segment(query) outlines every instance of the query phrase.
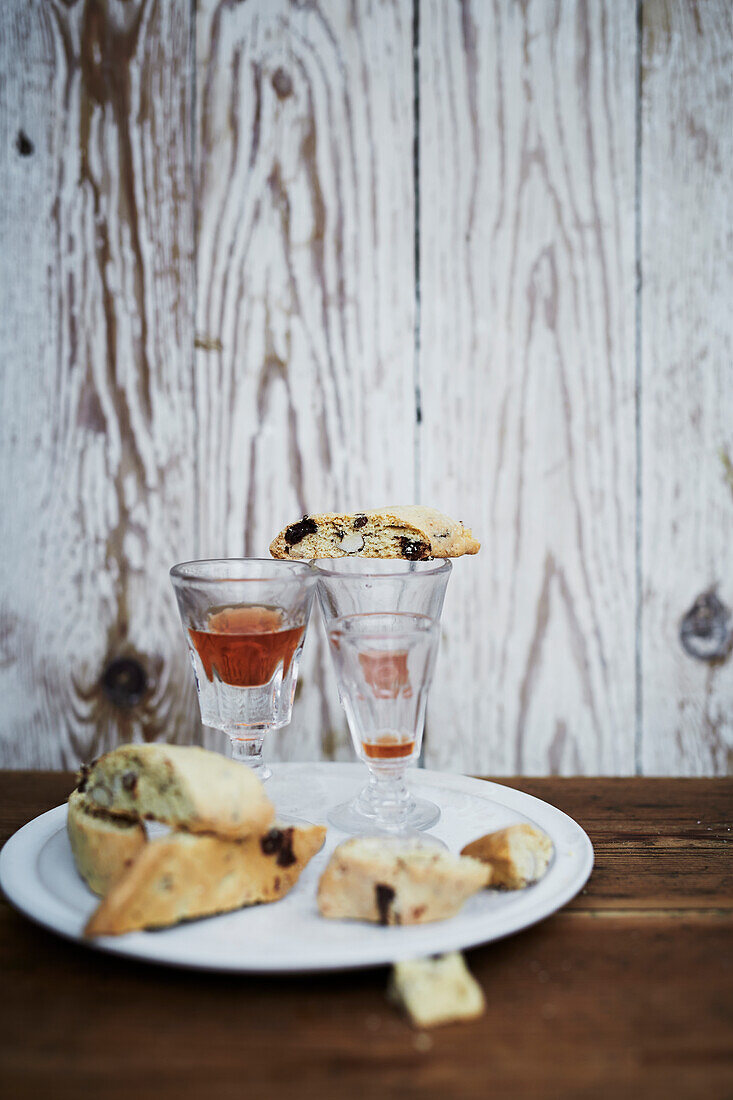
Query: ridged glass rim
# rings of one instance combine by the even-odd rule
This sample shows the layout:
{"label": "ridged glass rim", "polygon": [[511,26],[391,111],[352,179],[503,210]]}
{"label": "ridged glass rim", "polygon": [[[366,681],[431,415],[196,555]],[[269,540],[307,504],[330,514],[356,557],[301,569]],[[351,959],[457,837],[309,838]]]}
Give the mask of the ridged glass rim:
{"label": "ridged glass rim", "polygon": [[[451,572],[452,564],[449,558],[435,559],[431,562],[421,561],[412,562],[407,559],[393,559],[406,565],[425,566],[429,567],[414,571],[409,570],[376,572],[369,572],[368,567],[362,572],[341,571],[337,568],[321,568],[320,562],[339,562],[341,558],[310,559],[310,564],[319,575],[330,577],[360,579],[420,577],[434,576],[444,572]],[[390,559],[360,558],[364,562],[389,560]],[[346,559],[352,561],[356,559]]]}
{"label": "ridged glass rim", "polygon": [[[264,583],[280,580],[304,581],[313,578],[313,572],[307,562],[284,561],[270,558],[236,558],[197,559],[176,564],[170,569],[169,574],[172,581],[190,581],[195,583],[216,585],[224,583],[231,584]],[[244,576],[210,576],[197,571],[196,567],[223,565],[240,562],[244,568],[248,562],[270,566],[273,571],[271,575],[250,577]],[[282,573],[281,579],[277,574]]]}

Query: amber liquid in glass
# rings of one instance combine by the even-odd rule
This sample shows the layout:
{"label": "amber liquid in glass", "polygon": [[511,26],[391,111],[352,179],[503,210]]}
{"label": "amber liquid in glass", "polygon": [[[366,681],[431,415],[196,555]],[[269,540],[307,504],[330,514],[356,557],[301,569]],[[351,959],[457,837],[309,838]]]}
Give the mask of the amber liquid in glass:
{"label": "amber liquid in glass", "polygon": [[406,758],[412,755],[415,745],[414,739],[405,740],[394,734],[384,734],[369,742],[362,741],[363,750],[367,758],[375,760],[397,760]]}
{"label": "amber liquid in glass", "polygon": [[223,683],[241,687],[261,686],[270,682],[280,662],[286,671],[305,632],[305,624],[293,627],[284,626],[284,617],[280,608],[254,605],[240,605],[213,611],[209,614],[206,630],[189,629],[189,634],[202,663],[207,679],[212,682],[215,674]]}
{"label": "amber liquid in glass", "polygon": [[365,680],[377,698],[388,699],[395,699],[400,696],[411,697],[412,692],[407,661],[407,651],[366,651],[358,654],[358,658]]}

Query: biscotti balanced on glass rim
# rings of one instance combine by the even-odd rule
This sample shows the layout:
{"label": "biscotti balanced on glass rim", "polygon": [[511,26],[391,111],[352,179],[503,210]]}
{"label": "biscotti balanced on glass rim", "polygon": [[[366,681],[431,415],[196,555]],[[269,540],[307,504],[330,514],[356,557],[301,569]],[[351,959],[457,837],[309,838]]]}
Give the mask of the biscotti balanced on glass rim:
{"label": "biscotti balanced on glass rim", "polygon": [[391,558],[417,561],[477,554],[480,544],[463,524],[432,508],[420,505],[385,506],[369,511],[350,513],[332,512],[306,515],[284,528],[271,543],[270,552],[273,557],[305,560],[351,556],[370,558]]}

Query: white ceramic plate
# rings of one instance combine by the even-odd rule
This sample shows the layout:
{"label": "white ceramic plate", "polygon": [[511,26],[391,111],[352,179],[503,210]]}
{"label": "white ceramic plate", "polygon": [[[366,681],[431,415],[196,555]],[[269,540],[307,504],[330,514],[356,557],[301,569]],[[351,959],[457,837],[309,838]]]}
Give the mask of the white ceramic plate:
{"label": "white ceramic plate", "polygon": [[[97,901],[76,872],[66,832],[66,806],[59,806],[28,823],[9,840],[0,854],[0,884],[9,900],[30,918],[61,935],[99,949],[157,963],[234,972],[289,972],[320,971],[388,964],[399,959],[467,948],[512,934],[552,914],[576,894],[589,878],[594,852],[586,834],[575,821],[557,809],[533,797],[504,786],[462,776],[418,770],[410,772],[411,790],[440,804],[442,818],[430,832],[457,854],[464,844],[482,834],[518,822],[531,822],[549,834],[555,845],[555,857],[545,877],[534,886],[516,892],[483,891],[469,900],[457,916],[442,922],[409,927],[383,927],[364,923],[321,919],[316,906],[316,885],[335,845],[346,837],[330,827],[323,851],[313,859],[290,894],[278,902],[179,925],[168,930],[83,940],[81,932]],[[365,781],[365,769],[359,764],[276,764],[268,789],[280,810],[323,824],[327,808],[355,795]]]}

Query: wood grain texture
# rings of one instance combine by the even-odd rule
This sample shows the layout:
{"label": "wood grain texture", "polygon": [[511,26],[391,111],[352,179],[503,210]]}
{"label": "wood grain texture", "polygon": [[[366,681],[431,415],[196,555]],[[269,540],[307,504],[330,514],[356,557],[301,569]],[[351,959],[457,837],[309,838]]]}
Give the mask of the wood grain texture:
{"label": "wood grain texture", "polygon": [[[0,314],[3,319],[0,383],[3,553],[0,753],[16,765],[70,765],[124,739],[181,737],[190,729],[193,700],[166,570],[192,543],[192,270],[189,189],[191,95],[187,71],[188,7],[175,2],[35,2],[0,5],[0,169],[2,260]],[[136,662],[112,671],[112,693],[137,688],[138,704],[118,706],[101,690],[100,677],[110,661],[122,658]]]}
{"label": "wood grain texture", "polygon": [[[729,843],[717,825],[730,820],[733,780],[613,780],[545,778],[510,782],[577,815],[596,843],[596,864],[584,897],[599,902],[593,913],[569,908],[521,934],[467,952],[467,964],[487,993],[487,1014],[477,1020],[420,1033],[412,1030],[385,998],[387,972],[382,968],[338,974],[268,977],[203,973],[157,967],[92,951],[60,939],[29,922],[0,899],[0,965],[5,993],[0,1011],[0,1087],[15,1100],[51,1095],[62,1100],[93,1092],[111,1100],[158,1100],[191,1095],[240,1098],[245,1080],[247,1096],[374,1097],[403,1096],[414,1100],[496,1096],[530,1100],[631,1097],[724,1100],[733,1087],[733,1018],[731,999],[733,916],[709,907],[697,881],[668,867],[665,877],[645,877],[633,866],[625,882],[618,852],[617,895],[609,892],[610,852],[598,843],[624,833],[674,841],[683,858],[699,843],[698,806],[703,798],[708,809],[701,824],[714,826],[708,849],[708,880],[730,872]],[[65,798],[71,779],[67,774],[0,773],[0,844],[15,827]],[[650,883],[662,899],[677,892],[678,908],[660,912],[649,909]],[[647,851],[647,866],[656,862],[660,848]]]}
{"label": "wood grain texture", "polygon": [[[480,557],[457,562],[446,599],[443,646],[431,700],[425,754],[428,766],[494,772],[723,774],[733,768],[733,659],[698,662],[679,646],[680,619],[700,594],[712,589],[733,610],[733,331],[732,312],[733,17],[726,0],[522,0],[307,0],[10,0],[0,5],[0,426],[0,492],[5,572],[0,587],[0,761],[59,767],[129,738],[203,739],[184,646],[166,576],[172,561],[206,555],[265,555],[273,533],[302,512],[422,499],[462,518],[484,542]],[[318,616],[309,633],[293,725],[270,740],[272,759],[352,758]],[[223,736],[206,730],[203,743],[223,749]]]}
{"label": "wood grain texture", "polygon": [[729,459],[733,454],[733,173],[733,12],[729,3],[657,0],[644,4],[642,94],[641,258],[642,262],[642,577],[643,769],[645,773],[705,774],[733,772],[733,653],[720,663],[705,663],[686,655],[679,642],[680,620],[700,594],[717,585],[719,598],[733,610],[733,481]]}
{"label": "wood grain texture", "polygon": [[605,779],[590,782],[586,779],[522,778],[507,780],[508,784],[557,805],[580,822],[594,844],[595,860],[592,877],[582,892],[571,901],[566,911],[614,913],[618,915],[705,912],[721,915],[733,911],[733,867],[730,856],[733,839],[733,779],[688,778],[668,780],[634,777]]}
{"label": "wood grain texture", "polygon": [[[411,2],[343,4],[340,0],[294,5],[281,0],[262,0],[240,5],[203,0],[197,14],[197,235],[196,396],[198,412],[197,486],[201,555],[267,555],[270,541],[284,525],[308,511],[357,508],[414,497],[412,112]],[[271,738],[270,757],[292,759],[331,756],[346,744],[345,729],[322,636],[314,621],[305,650],[300,689],[292,725]]]}
{"label": "wood grain texture", "polygon": [[96,953],[58,939],[2,906],[0,910],[0,966],[7,976],[0,1046],[0,1082],[13,1100],[34,1100],[47,1095],[72,1100],[90,1089],[112,1100],[172,1100],[183,1095],[239,1100],[245,1079],[249,1096],[262,1100],[273,1095],[334,1100],[349,1094],[374,1100],[396,1095],[410,1100],[485,1099],[489,1080],[492,1095],[517,1100],[555,1100],[559,1097],[606,1100],[638,1095],[653,1100],[729,1100],[733,1078],[730,997],[733,921],[705,916],[618,918],[607,916],[558,916],[517,936],[467,953],[467,965],[487,993],[488,1013],[476,1021],[416,1033],[386,1000],[386,969],[272,979],[172,970]]}
{"label": "wood grain texture", "polygon": [[634,387],[634,59],[636,36],[635,3],[465,3],[420,5],[421,392],[420,495],[470,524],[484,545],[478,558],[456,563],[444,611],[443,652],[431,697],[426,761],[433,766],[507,773],[628,773],[634,770],[635,468]]}

